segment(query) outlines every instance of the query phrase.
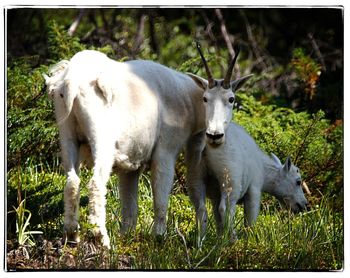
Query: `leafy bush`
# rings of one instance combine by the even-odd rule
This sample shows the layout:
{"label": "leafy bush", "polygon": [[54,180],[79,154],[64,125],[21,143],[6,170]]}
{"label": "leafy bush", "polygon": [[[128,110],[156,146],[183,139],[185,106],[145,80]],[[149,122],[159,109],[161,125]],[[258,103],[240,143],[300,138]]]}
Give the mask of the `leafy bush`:
{"label": "leafy bush", "polygon": [[35,57],[30,57],[26,59],[19,59],[13,62],[7,69],[7,84],[8,88],[7,93],[7,146],[8,170],[16,165],[25,164],[31,161],[35,163],[47,163],[51,164],[55,155],[58,151],[57,130],[54,124],[54,118],[53,107],[46,95],[44,89],[44,81],[41,73],[47,71],[47,66],[41,66],[34,69],[31,68]]}
{"label": "leafy bush", "polygon": [[85,49],[85,47],[80,43],[78,38],[69,36],[68,33],[64,31],[63,27],[57,24],[56,21],[50,21],[48,28],[49,51],[49,55],[53,61],[58,61],[62,59],[68,59],[72,57],[76,53]]}

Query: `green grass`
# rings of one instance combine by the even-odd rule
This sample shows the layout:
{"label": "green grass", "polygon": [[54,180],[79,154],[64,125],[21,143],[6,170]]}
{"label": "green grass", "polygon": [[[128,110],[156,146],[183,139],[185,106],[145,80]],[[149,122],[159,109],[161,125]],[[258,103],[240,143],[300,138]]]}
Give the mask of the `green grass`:
{"label": "green grass", "polygon": [[[209,202],[209,221],[207,235],[199,247],[195,221],[195,211],[187,196],[182,193],[173,194],[170,199],[166,235],[161,239],[154,238],[151,233],[153,221],[153,205],[149,175],[142,175],[139,188],[139,214],[138,223],[135,231],[123,236],[119,232],[121,220],[117,178],[113,176],[107,185],[108,189],[107,226],[111,241],[111,248],[108,252],[97,249],[92,252],[90,246],[82,244],[79,248],[64,247],[57,263],[46,266],[50,268],[66,268],[68,264],[66,259],[68,255],[74,262],[74,268],[104,268],[115,269],[127,266],[132,269],[201,269],[250,270],[335,270],[343,268],[343,212],[333,210],[335,198],[325,196],[307,212],[294,215],[282,209],[273,201],[263,202],[263,208],[254,227],[250,229],[243,228],[243,207],[238,207],[236,215],[236,229],[239,238],[235,243],[230,242],[228,236],[217,236]],[[8,207],[17,206],[16,197],[19,190],[26,199],[26,209],[32,213],[29,230],[42,230],[44,239],[53,240],[62,236],[63,222],[63,188],[66,180],[58,167],[36,167],[32,165],[25,169],[14,169],[8,173]],[[87,193],[86,184],[92,173],[83,170],[82,174],[81,203],[81,239],[85,242],[92,240],[87,221]],[[10,229],[15,223],[14,215],[8,214],[8,240],[15,237],[14,229]]]}

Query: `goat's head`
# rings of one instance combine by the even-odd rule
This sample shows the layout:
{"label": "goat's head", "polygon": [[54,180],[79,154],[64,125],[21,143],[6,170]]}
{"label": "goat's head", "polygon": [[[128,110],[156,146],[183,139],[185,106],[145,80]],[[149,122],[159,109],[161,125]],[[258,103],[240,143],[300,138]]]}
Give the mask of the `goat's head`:
{"label": "goat's head", "polygon": [[204,90],[203,97],[203,102],[205,107],[206,121],[206,135],[207,141],[210,145],[215,146],[222,144],[225,140],[225,132],[232,118],[232,111],[235,100],[235,91],[247,81],[252,75],[248,75],[231,81],[231,77],[234,65],[239,53],[239,48],[236,48],[235,55],[231,61],[224,79],[214,79],[198,43],[197,44],[197,48],[200,55],[206,71],[208,80],[193,74],[188,74],[196,83],[200,87]]}
{"label": "goat's head", "polygon": [[276,155],[271,154],[272,159],[275,161],[275,165],[279,170],[275,183],[276,182],[275,195],[280,202],[288,208],[294,212],[304,211],[307,207],[308,202],[304,195],[302,187],[302,181],[299,169],[292,162],[290,157],[287,158],[283,166],[280,161]]}

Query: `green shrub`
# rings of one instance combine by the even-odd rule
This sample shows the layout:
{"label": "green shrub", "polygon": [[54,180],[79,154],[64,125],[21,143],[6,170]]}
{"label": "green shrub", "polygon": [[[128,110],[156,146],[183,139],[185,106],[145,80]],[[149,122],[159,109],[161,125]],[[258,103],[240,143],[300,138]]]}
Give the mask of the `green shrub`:
{"label": "green shrub", "polygon": [[53,159],[58,151],[58,137],[57,130],[54,124],[54,116],[52,103],[48,99],[44,90],[44,81],[41,73],[47,71],[47,66],[42,66],[32,69],[30,64],[36,57],[29,57],[25,59],[14,60],[7,70],[7,155],[8,169],[20,164],[24,165],[30,161],[35,164],[42,163],[47,163],[52,164]]}
{"label": "green shrub", "polygon": [[69,33],[65,31],[63,27],[56,23],[56,21],[50,21],[48,27],[49,55],[52,60],[56,62],[63,59],[68,59],[72,57],[76,53],[80,51],[86,49],[80,42],[78,37],[72,37],[67,34]]}

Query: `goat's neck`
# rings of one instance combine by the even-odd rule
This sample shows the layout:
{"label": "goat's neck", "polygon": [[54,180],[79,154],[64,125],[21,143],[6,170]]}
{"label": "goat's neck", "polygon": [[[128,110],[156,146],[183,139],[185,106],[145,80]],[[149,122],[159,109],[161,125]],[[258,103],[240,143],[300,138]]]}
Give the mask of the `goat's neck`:
{"label": "goat's neck", "polygon": [[263,192],[266,192],[276,197],[278,197],[278,193],[277,188],[277,184],[279,169],[272,160],[271,158],[266,155],[264,161],[264,181],[262,189]]}
{"label": "goat's neck", "polygon": [[205,128],[205,108],[203,102],[203,90],[202,90],[198,88],[194,89],[190,95],[194,110],[193,117],[195,117],[195,121],[196,125],[195,129],[196,131],[195,133],[203,131]]}

